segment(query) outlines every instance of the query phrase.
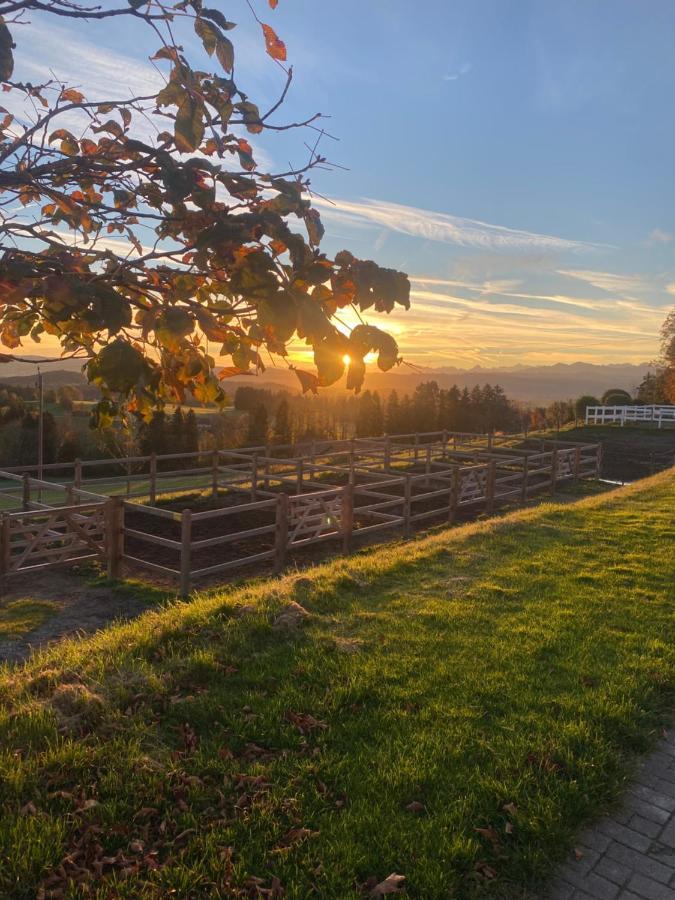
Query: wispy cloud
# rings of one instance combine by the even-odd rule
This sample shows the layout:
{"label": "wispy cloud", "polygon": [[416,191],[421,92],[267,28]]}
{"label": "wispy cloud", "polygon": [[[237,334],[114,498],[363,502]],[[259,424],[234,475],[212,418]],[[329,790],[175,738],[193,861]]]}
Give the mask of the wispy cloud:
{"label": "wispy cloud", "polygon": [[668,244],[675,240],[675,235],[658,228],[654,228],[651,232],[648,238],[648,243],[655,244]]}
{"label": "wispy cloud", "polygon": [[469,63],[463,63],[457,71],[452,73],[443,75],[442,80],[449,82],[458,80],[463,76],[467,74],[471,71],[472,65]]}
{"label": "wispy cloud", "polygon": [[314,203],[320,207],[327,218],[334,217],[341,221],[358,225],[370,224],[422,239],[472,248],[505,251],[527,251],[538,250],[560,252],[576,252],[599,248],[601,245],[516,229],[453,215],[380,200],[365,198],[359,201],[337,200],[333,202],[317,197]]}
{"label": "wispy cloud", "polygon": [[586,270],[558,270],[558,274],[582,281],[608,293],[617,294],[624,294],[634,291],[642,291],[652,289],[653,285],[642,276],[633,274],[625,274]]}

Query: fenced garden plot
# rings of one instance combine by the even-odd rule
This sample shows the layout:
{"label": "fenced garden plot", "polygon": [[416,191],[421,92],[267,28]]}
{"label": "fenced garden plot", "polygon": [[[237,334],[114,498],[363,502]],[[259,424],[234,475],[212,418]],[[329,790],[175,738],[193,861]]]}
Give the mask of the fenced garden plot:
{"label": "fenced garden plot", "polygon": [[[600,445],[526,440],[519,436],[437,433],[319,442],[293,447],[258,447],[200,453],[85,461],[56,465],[71,478],[60,484],[15,471],[0,474],[0,497],[15,510],[4,514],[0,550],[4,574],[11,574],[35,558],[40,566],[97,557],[107,559],[110,576],[118,577],[124,562],[177,582],[183,596],[195,585],[236,569],[265,568],[281,571],[290,555],[317,544],[333,543],[347,553],[362,539],[377,539],[393,532],[408,537],[417,529],[493,512],[502,505],[522,505],[537,493],[552,492],[564,481],[599,476]],[[33,541],[27,554],[19,545],[19,530],[24,541]]]}

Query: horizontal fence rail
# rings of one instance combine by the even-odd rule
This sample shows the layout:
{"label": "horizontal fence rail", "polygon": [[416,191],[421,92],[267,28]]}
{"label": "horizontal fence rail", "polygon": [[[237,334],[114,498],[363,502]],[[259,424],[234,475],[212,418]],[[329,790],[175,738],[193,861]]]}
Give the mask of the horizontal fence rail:
{"label": "horizontal fence rail", "polygon": [[[82,461],[45,467],[43,479],[34,478],[31,468],[0,472],[0,510],[10,508],[0,517],[0,575],[11,575],[79,561],[104,560],[110,577],[119,577],[123,564],[148,570],[160,578],[178,583],[181,595],[187,596],[195,583],[236,569],[271,564],[276,572],[283,570],[288,554],[325,542],[350,552],[356,540],[386,538],[385,532],[396,532],[407,538],[417,529],[447,523],[483,512],[491,514],[504,504],[521,505],[538,493],[551,492],[567,480],[599,477],[601,461],[600,444],[530,439],[521,436],[443,432],[313,442],[292,446],[266,446],[209,452]],[[57,470],[71,476],[59,483]]]}
{"label": "horizontal fence rail", "polygon": [[619,424],[623,426],[628,423],[653,422],[660,428],[665,424],[675,425],[675,406],[671,405],[627,405],[623,406],[587,406],[585,421],[587,425]]}

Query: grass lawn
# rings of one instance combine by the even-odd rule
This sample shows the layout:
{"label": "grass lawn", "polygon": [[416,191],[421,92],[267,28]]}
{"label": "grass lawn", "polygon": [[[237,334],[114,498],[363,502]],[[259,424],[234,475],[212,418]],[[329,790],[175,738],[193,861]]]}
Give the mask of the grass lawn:
{"label": "grass lawn", "polygon": [[51,618],[59,611],[59,605],[53,601],[43,600],[19,599],[4,603],[0,602],[0,640],[14,640],[34,630]]}
{"label": "grass lawn", "polygon": [[[156,611],[82,641],[67,641],[17,669],[0,672],[0,896],[21,898],[42,895],[134,898],[267,896],[345,898],[362,896],[393,872],[403,876],[408,896],[420,898],[522,897],[539,890],[555,862],[570,849],[576,829],[617,797],[630,774],[633,754],[648,749],[672,710],[675,652],[673,613],[675,574],[675,476],[668,474],[573,505],[548,505],[399,544],[387,545],[298,574],[239,586]],[[297,600],[310,615],[302,619],[290,602]]]}

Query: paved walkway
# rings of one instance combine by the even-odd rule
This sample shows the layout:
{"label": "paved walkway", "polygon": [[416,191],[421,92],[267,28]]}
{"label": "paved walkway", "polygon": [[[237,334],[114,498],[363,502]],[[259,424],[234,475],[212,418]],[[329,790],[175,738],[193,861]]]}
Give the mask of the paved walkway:
{"label": "paved walkway", "polygon": [[659,743],[658,750],[645,761],[617,813],[602,820],[593,828],[581,835],[573,859],[563,866],[552,887],[548,900],[675,900],[675,730]]}

